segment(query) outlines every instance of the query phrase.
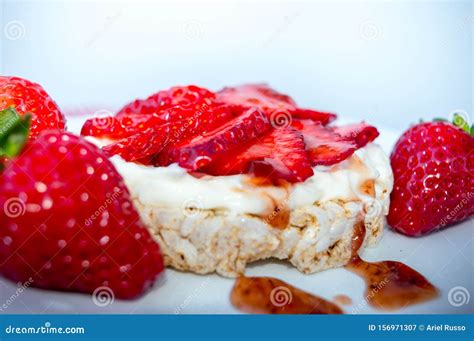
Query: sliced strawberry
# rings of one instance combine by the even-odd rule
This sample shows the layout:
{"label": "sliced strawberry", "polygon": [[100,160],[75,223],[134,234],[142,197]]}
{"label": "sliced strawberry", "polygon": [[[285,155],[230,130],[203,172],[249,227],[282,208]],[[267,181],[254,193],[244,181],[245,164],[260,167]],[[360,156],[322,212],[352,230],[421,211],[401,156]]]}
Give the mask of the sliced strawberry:
{"label": "sliced strawberry", "polygon": [[179,130],[186,131],[187,135],[192,136],[196,136],[205,131],[209,131],[226,122],[234,117],[234,113],[231,107],[227,106],[211,104],[211,105],[204,104],[194,108],[186,108],[178,106],[165,110],[158,114],[145,115],[131,114],[127,116],[117,117],[110,116],[90,119],[85,122],[81,131],[81,135],[86,136],[103,137],[113,139],[125,138],[153,127],[158,127],[164,125],[172,124],[175,126],[170,130]]}
{"label": "sliced strawberry", "polygon": [[340,135],[345,139],[350,140],[356,142],[357,148],[361,148],[376,139],[379,135],[378,130],[374,127],[367,124],[365,122],[357,124],[352,124],[333,128],[334,131]]}
{"label": "sliced strawberry", "polygon": [[120,110],[117,114],[118,117],[127,116],[135,114],[147,115],[158,114],[162,111],[173,107],[178,106],[191,109],[197,106],[201,106],[204,104],[210,104],[215,98],[215,94],[207,89],[191,85],[189,86],[181,86],[173,87],[167,90],[160,91],[152,95],[145,99],[138,99],[128,104]]}
{"label": "sliced strawberry", "polygon": [[301,133],[290,127],[286,128],[276,129],[270,131],[262,138],[249,143],[223,155],[205,167],[204,172],[214,175],[226,175],[252,172],[257,175],[267,177],[274,180],[283,179],[292,182],[303,181],[314,174],[305,148],[305,144]]}
{"label": "sliced strawberry", "polygon": [[292,114],[293,118],[302,119],[309,119],[313,121],[319,122],[324,125],[325,125],[331,122],[336,119],[336,115],[332,113],[319,111],[308,109],[301,109],[297,108]]}
{"label": "sliced strawberry", "polygon": [[[299,108],[293,99],[287,95],[278,92],[271,88],[265,84],[248,84],[236,87],[226,87],[217,93],[217,101],[243,108],[257,107],[261,109],[273,120],[281,119],[281,115],[285,114],[288,115],[285,121],[291,121],[291,117],[306,119],[311,119],[320,122],[325,125],[334,120],[336,116],[335,114]],[[273,125],[280,126],[278,121]]]}
{"label": "sliced strawberry", "polygon": [[168,163],[177,162],[183,167],[190,170],[196,170],[213,160],[219,155],[228,151],[244,143],[262,135],[272,128],[265,114],[261,111],[257,109],[250,109],[242,115],[228,122],[222,126],[201,136],[195,138],[190,141],[186,141],[168,150],[166,155],[160,155],[161,163]]}
{"label": "sliced strawberry", "polygon": [[247,107],[257,106],[263,109],[270,109],[291,110],[295,108],[296,104],[292,98],[286,95],[277,92],[265,84],[246,84],[235,87],[226,87],[217,93],[217,101],[228,104],[239,105]]}
{"label": "sliced strawberry", "polygon": [[[117,154],[128,161],[135,161],[147,158],[148,162],[140,161],[147,164],[151,161],[152,156],[163,150],[167,150],[198,136],[211,131],[221,126],[233,118],[230,108],[223,106],[215,106],[215,107],[203,106],[200,110],[185,109],[178,106],[164,111],[160,116],[150,115],[148,119],[137,126],[129,126],[126,130],[122,130],[120,135],[125,137],[102,149],[110,156]],[[131,118],[127,116],[118,119],[118,121],[124,121]],[[169,161],[167,165],[174,161]]]}
{"label": "sliced strawberry", "polygon": [[166,146],[170,132],[169,124],[168,126],[155,127],[157,128],[151,127],[144,131],[135,134],[103,147],[102,149],[108,157],[115,155],[119,155],[127,161],[133,161],[143,159],[155,154],[162,150]]}
{"label": "sliced strawberry", "polygon": [[311,159],[313,166],[320,165],[330,165],[338,163],[350,156],[356,149],[355,143],[346,139],[331,129],[327,128],[316,122],[309,120],[295,120],[292,125],[303,134],[307,149]]}
{"label": "sliced strawberry", "polygon": [[81,131],[81,135],[86,136],[103,137],[111,139],[124,138],[133,135],[139,131],[143,131],[154,125],[167,123],[165,119],[157,115],[144,116],[142,115],[129,115],[122,117],[115,117],[111,116],[105,117],[97,117],[87,120],[84,124]]}

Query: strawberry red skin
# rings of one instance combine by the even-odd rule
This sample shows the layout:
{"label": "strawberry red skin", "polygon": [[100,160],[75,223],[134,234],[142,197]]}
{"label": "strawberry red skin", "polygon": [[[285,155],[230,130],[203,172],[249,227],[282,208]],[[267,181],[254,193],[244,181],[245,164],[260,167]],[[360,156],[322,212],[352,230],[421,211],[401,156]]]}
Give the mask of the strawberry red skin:
{"label": "strawberry red skin", "polygon": [[65,129],[65,119],[58,106],[39,84],[17,77],[10,77],[0,76],[0,111],[13,106],[21,116],[30,112],[32,116],[30,131],[30,138],[35,138],[42,131],[50,129]]}
{"label": "strawberry red skin", "polygon": [[213,175],[227,175],[252,172],[257,176],[266,178],[275,182],[277,182],[282,179],[291,182],[301,182],[313,175],[313,170],[305,146],[304,140],[301,133],[290,127],[286,128],[274,129],[265,134],[265,135],[223,155],[208,165],[204,169],[205,172]]}
{"label": "strawberry red skin", "polygon": [[201,106],[204,104],[210,104],[215,98],[215,94],[207,89],[192,85],[187,86],[178,86],[165,90],[160,91],[152,95],[145,99],[138,99],[124,106],[116,115],[119,117],[138,114],[145,115],[159,114],[163,110],[169,109],[175,106],[180,106],[184,108],[192,109],[196,106]]}
{"label": "strawberry red skin", "polygon": [[143,131],[117,141],[103,147],[102,149],[107,156],[110,157],[114,155],[120,155],[125,161],[135,161],[144,159],[161,151],[166,145],[170,135],[169,125],[155,128],[151,127]]}
{"label": "strawberry red skin", "polygon": [[[43,133],[34,141],[29,144],[18,158],[9,163],[0,180],[0,207],[12,207],[0,211],[0,273],[15,282],[33,279],[32,285],[43,288],[91,293],[100,286],[110,287],[117,298],[132,298],[138,296],[151,286],[159,273],[163,271],[163,262],[158,245],[141,222],[121,177],[107,158],[99,149],[82,138],[65,132],[49,131]],[[13,209],[12,200],[19,204],[21,215]]]}
{"label": "strawberry red skin", "polygon": [[81,130],[81,136],[90,136],[113,139],[125,138],[135,134],[139,131],[144,131],[153,125],[160,124],[164,124],[166,121],[158,115],[146,115],[148,116],[130,114],[130,115],[122,117],[115,117],[111,116],[105,117],[99,117],[88,119],[84,124]]}
{"label": "strawberry red skin", "polygon": [[212,160],[234,148],[253,139],[263,135],[272,128],[265,114],[257,108],[251,108],[241,115],[212,131],[202,136],[197,137],[173,148],[169,151],[166,158],[172,162],[178,162],[180,166],[189,170],[196,170],[211,162]]}
{"label": "strawberry red skin", "polygon": [[[139,124],[123,126],[123,122],[130,121],[131,115],[120,118],[113,117],[105,118],[111,123],[108,128],[104,127],[100,133],[94,126],[97,122],[89,120],[83,127],[81,134],[96,136],[110,138],[123,137],[111,144],[102,148],[108,156],[118,154],[127,161],[141,160],[147,158],[151,160],[153,156],[163,150],[163,154],[166,154],[177,145],[213,130],[233,119],[233,114],[231,108],[223,106],[204,105],[196,110],[177,106],[163,111],[159,117],[154,114],[140,117],[149,117],[144,122],[136,118],[132,119]],[[162,158],[165,163],[161,165],[165,166],[173,161]],[[101,134],[107,129],[105,136]],[[118,122],[118,127],[114,122]]]}
{"label": "strawberry red skin", "polygon": [[291,122],[291,117],[301,119],[310,119],[325,125],[337,118],[335,114],[307,109],[299,108],[294,100],[289,96],[278,92],[265,84],[244,84],[244,85],[233,87],[227,87],[218,92],[215,101],[234,106],[243,110],[253,107],[257,107],[264,111],[273,122],[272,123],[278,127],[278,115],[288,116],[286,119]]}
{"label": "strawberry red skin", "polygon": [[334,127],[332,130],[338,134],[343,138],[354,142],[357,148],[361,148],[376,139],[379,135],[378,129],[363,122],[362,123],[352,124],[347,125],[343,126]]}
{"label": "strawberry red skin", "polygon": [[404,133],[398,141],[391,155],[391,163],[394,175],[394,188],[391,194],[391,204],[387,222],[397,231],[410,236],[420,236],[442,227],[461,221],[473,215],[474,211],[474,138],[451,124],[444,122],[428,122],[414,126]]}

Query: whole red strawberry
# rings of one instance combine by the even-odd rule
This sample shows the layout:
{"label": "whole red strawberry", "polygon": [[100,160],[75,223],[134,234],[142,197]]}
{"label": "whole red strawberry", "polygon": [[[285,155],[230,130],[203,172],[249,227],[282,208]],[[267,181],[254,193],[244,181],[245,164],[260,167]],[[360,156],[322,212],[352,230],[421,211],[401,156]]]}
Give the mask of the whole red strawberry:
{"label": "whole red strawberry", "polygon": [[403,134],[396,144],[391,156],[391,164],[394,175],[394,187],[391,197],[391,204],[387,222],[396,230],[410,236],[419,236],[470,217],[474,212],[474,137],[467,132],[447,122],[428,122],[416,125]]}
{"label": "whole red strawberry", "polygon": [[141,294],[153,284],[158,274],[164,270],[163,262],[158,245],[141,222],[122,179],[102,151],[82,138],[69,133],[57,131],[44,132],[27,144],[22,154],[9,163],[0,179],[0,274],[14,281],[30,281],[35,286],[43,288],[92,293],[98,288],[107,287],[118,298],[132,298]]}
{"label": "whole red strawberry", "polygon": [[40,85],[31,81],[17,77],[12,77],[0,76],[0,111],[12,107],[22,116],[28,113],[32,116],[31,122],[30,137],[34,138],[42,131],[50,129],[65,129],[65,119],[57,105]]}

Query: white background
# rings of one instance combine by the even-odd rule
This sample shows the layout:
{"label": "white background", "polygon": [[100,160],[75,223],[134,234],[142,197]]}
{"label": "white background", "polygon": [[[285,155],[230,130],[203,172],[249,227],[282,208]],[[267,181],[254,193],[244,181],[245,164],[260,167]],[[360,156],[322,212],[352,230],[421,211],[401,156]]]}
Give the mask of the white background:
{"label": "white background", "polygon": [[304,106],[336,111],[343,117],[361,119],[390,128],[403,129],[420,118],[447,117],[452,110],[462,109],[472,115],[472,72],[473,14],[471,1],[431,2],[399,2],[233,1],[2,1],[1,74],[22,76],[41,83],[62,108],[89,106],[115,108],[137,97],[144,97],[156,91],[173,85],[193,83],[215,89],[228,85],[246,82],[267,82],[278,89],[290,94]]}

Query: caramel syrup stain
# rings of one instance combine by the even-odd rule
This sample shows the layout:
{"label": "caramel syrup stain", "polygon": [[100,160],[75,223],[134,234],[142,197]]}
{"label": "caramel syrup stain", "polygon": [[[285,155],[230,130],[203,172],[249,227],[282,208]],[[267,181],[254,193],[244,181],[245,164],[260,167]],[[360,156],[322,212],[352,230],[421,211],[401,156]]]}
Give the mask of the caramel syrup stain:
{"label": "caramel syrup stain", "polygon": [[271,214],[264,218],[265,222],[275,228],[280,229],[284,229],[289,225],[290,219],[290,209],[285,205],[279,204],[278,206],[277,204]]}
{"label": "caramel syrup stain", "polygon": [[270,186],[274,186],[282,188],[286,191],[286,196],[284,200],[279,201],[269,195],[264,193],[272,204],[272,211],[268,214],[259,215],[257,216],[267,224],[275,228],[283,230],[289,226],[291,210],[288,206],[289,198],[292,186],[292,184],[286,181],[282,180],[276,181],[272,181],[268,178],[254,176],[247,179],[247,183],[253,186],[260,187]]}
{"label": "caramel syrup stain", "polygon": [[342,295],[336,295],[333,299],[334,301],[340,305],[351,305],[352,303],[352,299],[346,295],[340,294]]}
{"label": "caramel syrup stain", "polygon": [[342,314],[343,312],[337,305],[320,297],[311,294],[295,287],[283,281],[269,277],[238,277],[236,281],[231,293],[231,303],[238,309],[248,313],[261,314]]}
{"label": "caramel syrup stain", "polygon": [[375,181],[372,179],[371,179],[364,181],[360,186],[360,191],[366,195],[373,197],[375,197]]}
{"label": "caramel syrup stain", "polygon": [[347,269],[363,278],[367,286],[365,296],[367,303],[374,307],[385,310],[393,310],[428,301],[438,297],[439,293],[438,289],[431,284],[426,278],[415,270],[400,262],[395,261],[367,262],[361,259],[358,255],[358,251],[361,246],[365,236],[365,227],[363,223],[359,223],[355,226],[352,244],[352,259],[346,266]]}

